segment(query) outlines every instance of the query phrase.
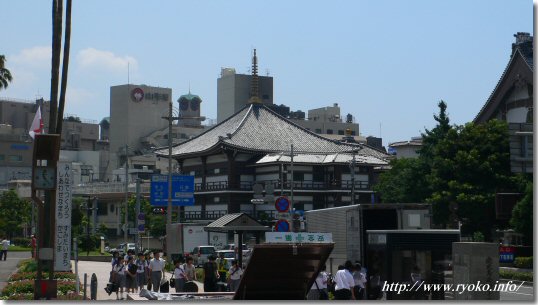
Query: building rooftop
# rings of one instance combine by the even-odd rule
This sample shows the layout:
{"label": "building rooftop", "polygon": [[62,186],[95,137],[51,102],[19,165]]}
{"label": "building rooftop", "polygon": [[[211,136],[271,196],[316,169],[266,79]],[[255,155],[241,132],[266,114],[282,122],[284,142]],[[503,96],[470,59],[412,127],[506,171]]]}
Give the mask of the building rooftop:
{"label": "building rooftop", "polygon": [[[232,116],[210,129],[196,137],[173,147],[172,156],[177,158],[208,153],[220,148],[261,154],[286,152],[290,150],[290,145],[294,144],[294,153],[313,154],[326,154],[356,151],[356,156],[371,156],[383,160],[389,156],[383,152],[363,144],[348,144],[325,138],[306,129],[277,114],[262,104],[248,104]],[[168,156],[168,149],[163,147],[156,150],[156,154],[162,156]]]}

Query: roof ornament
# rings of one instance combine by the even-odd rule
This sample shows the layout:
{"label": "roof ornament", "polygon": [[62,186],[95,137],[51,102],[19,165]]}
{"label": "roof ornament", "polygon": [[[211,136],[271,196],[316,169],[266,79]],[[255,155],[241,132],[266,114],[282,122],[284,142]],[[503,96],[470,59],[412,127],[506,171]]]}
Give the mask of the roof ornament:
{"label": "roof ornament", "polygon": [[252,72],[251,89],[250,98],[248,102],[248,103],[255,104],[260,104],[262,103],[259,97],[259,88],[258,69],[256,52],[255,48],[254,51],[252,61],[252,69],[251,74]]}

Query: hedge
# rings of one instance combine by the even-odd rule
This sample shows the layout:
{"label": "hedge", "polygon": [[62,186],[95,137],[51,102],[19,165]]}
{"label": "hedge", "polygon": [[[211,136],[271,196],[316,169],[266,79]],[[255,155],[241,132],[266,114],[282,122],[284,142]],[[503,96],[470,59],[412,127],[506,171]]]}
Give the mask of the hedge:
{"label": "hedge", "polygon": [[507,279],[518,280],[522,281],[533,282],[533,273],[531,272],[524,272],[510,271],[500,270],[499,273],[499,277],[502,279]]}
{"label": "hedge", "polygon": [[[9,278],[9,282],[15,281],[28,280],[32,280],[37,278],[37,273],[35,272],[19,272],[12,274]],[[70,280],[75,281],[76,279],[76,275],[70,272],[55,272],[53,278],[59,280]],[[49,276],[47,272],[44,272],[42,276],[44,279],[48,279]]]}
{"label": "hedge", "polygon": [[[34,292],[34,287],[35,283],[33,279],[31,280],[24,280],[11,282],[4,288],[2,292],[2,296],[8,296],[18,294],[25,294]],[[58,280],[57,283],[57,288],[58,294],[62,294],[64,295],[70,292],[74,292],[76,288],[76,283],[73,281],[66,281]]]}
{"label": "hedge", "polygon": [[532,269],[533,267],[533,258],[532,256],[530,257],[516,257],[514,263],[514,267],[519,268]]}

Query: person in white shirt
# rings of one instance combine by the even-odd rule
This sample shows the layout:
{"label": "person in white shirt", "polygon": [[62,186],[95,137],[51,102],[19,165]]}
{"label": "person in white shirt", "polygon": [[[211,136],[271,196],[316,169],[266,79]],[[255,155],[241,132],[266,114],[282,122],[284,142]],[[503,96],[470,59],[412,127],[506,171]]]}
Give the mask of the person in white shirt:
{"label": "person in white shirt", "polygon": [[154,252],[154,258],[151,260],[149,265],[151,281],[152,285],[152,290],[155,292],[159,292],[160,286],[160,282],[164,275],[165,262],[166,261],[160,258],[160,253],[158,252]]}
{"label": "person in white shirt", "polygon": [[116,296],[119,301],[120,297],[118,295],[118,290],[122,300],[124,299],[123,294],[123,289],[126,285],[125,270],[124,258],[120,257],[119,256],[118,263],[114,265],[113,272],[113,278],[112,282],[120,287],[117,291],[116,289]]}
{"label": "person in white shirt", "polygon": [[354,267],[354,270],[352,274],[353,275],[355,287],[354,288],[354,293],[357,300],[364,299],[365,299],[365,285],[367,281],[365,272],[360,263],[356,263]]}
{"label": "person in white shirt", "polygon": [[327,288],[328,276],[325,270],[326,270],[326,266],[324,265],[318,275],[308,294],[307,295],[307,300],[315,300],[326,299],[326,298],[322,298],[320,297],[324,294],[328,298]]}
{"label": "person in white shirt", "polygon": [[339,266],[338,270],[334,277],[335,287],[335,291],[334,295],[336,300],[354,300],[355,298],[353,289],[354,285],[354,280],[351,271],[353,267],[352,261],[346,261],[344,266]]}
{"label": "person in white shirt", "polygon": [[4,238],[1,243],[2,243],[2,252],[0,254],[0,258],[1,260],[3,255],[3,260],[6,261],[7,257],[8,248],[9,246],[9,242],[8,240]]}
{"label": "person in white shirt", "polygon": [[229,270],[229,278],[228,283],[230,290],[230,292],[234,292],[237,291],[243,271],[241,267],[238,264],[237,260],[232,260],[232,265]]}

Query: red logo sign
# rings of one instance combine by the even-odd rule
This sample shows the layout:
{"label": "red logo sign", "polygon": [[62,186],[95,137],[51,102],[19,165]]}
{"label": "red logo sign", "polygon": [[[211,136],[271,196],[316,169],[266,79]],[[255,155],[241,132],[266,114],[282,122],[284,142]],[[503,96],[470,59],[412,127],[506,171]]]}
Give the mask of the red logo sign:
{"label": "red logo sign", "polygon": [[138,102],[142,101],[144,97],[144,93],[142,89],[137,87],[138,88],[133,89],[131,93],[131,97],[133,101]]}
{"label": "red logo sign", "polygon": [[189,234],[192,234],[193,232],[192,228],[191,230],[190,228],[188,231]]}

